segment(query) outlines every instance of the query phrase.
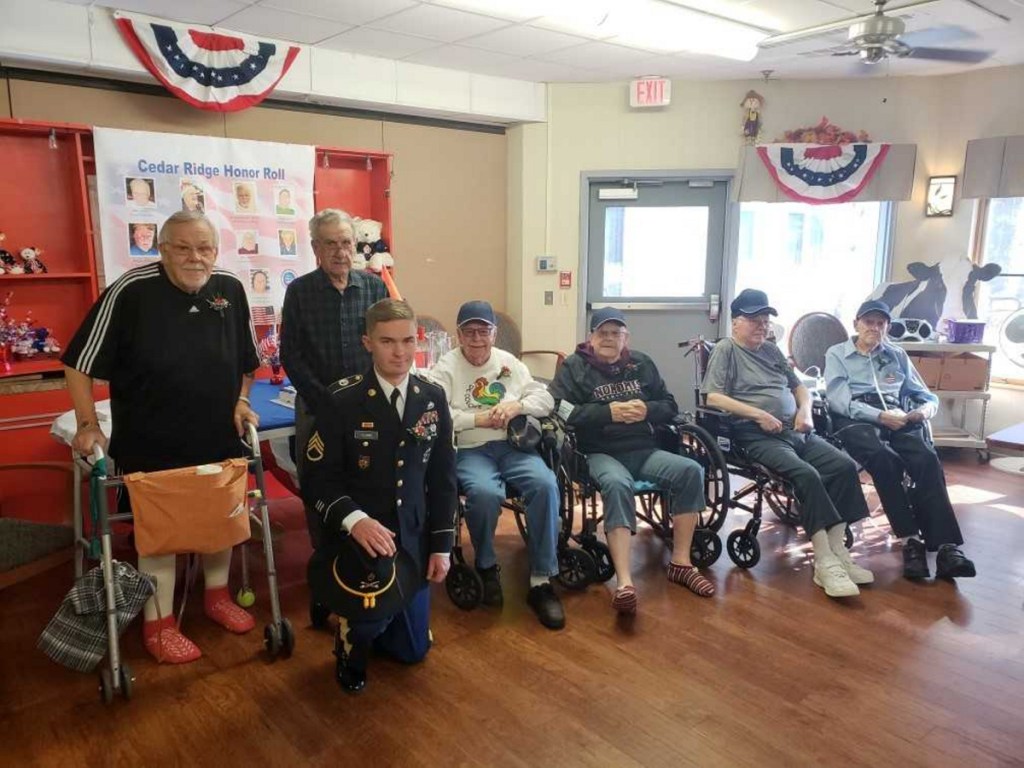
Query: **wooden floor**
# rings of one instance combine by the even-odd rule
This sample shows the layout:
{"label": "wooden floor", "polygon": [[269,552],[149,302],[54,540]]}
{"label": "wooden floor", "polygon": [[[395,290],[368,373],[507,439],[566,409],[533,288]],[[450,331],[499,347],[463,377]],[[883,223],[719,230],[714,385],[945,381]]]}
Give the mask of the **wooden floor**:
{"label": "wooden floor", "polygon": [[[302,530],[283,535],[282,601],[299,634],[294,658],[269,663],[261,653],[260,630],[242,638],[229,636],[203,619],[198,597],[189,602],[184,628],[205,650],[202,660],[184,667],[157,666],[143,653],[138,624],[127,630],[122,648],[137,677],[134,701],[99,704],[95,677],[63,670],[34,649],[35,640],[70,584],[70,568],[62,567],[0,593],[0,765],[91,766],[211,765],[494,766],[969,766],[1024,765],[1024,488],[1018,479],[981,466],[966,452],[947,467],[950,488],[979,577],[954,584],[902,581],[899,554],[889,549],[884,518],[866,524],[855,552],[878,578],[858,599],[834,602],[812,585],[808,550],[802,536],[771,522],[762,530],[763,561],[749,573],[735,568],[725,556],[710,570],[719,594],[703,601],[664,580],[665,548],[646,531],[635,539],[634,568],[641,597],[640,614],[631,626],[615,621],[606,585],[564,596],[569,626],[559,633],[543,629],[524,606],[525,552],[508,515],[499,532],[499,554],[505,566],[506,606],[503,613],[457,611],[439,588],[435,593],[433,627],[437,643],[425,663],[413,668],[375,659],[364,694],[344,695],[332,680],[331,638],[309,627],[301,561],[307,543]],[[270,613],[263,588],[256,612],[261,628]],[[746,518],[726,522],[726,533]]]}

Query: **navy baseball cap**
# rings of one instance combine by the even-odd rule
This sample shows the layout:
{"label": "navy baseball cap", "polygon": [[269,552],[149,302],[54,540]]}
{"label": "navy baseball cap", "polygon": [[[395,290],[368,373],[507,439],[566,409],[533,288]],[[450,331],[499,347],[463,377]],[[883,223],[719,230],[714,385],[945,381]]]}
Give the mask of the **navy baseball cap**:
{"label": "navy baseball cap", "polygon": [[748,316],[753,316],[767,312],[769,314],[777,316],[777,311],[769,303],[766,292],[755,289],[743,289],[730,304],[730,311],[733,316],[741,315]]}
{"label": "navy baseball cap", "polygon": [[472,321],[478,321],[486,323],[492,326],[496,326],[497,324],[495,313],[490,303],[482,300],[476,300],[464,303],[459,310],[457,318],[457,326],[461,327],[465,324]]}
{"label": "navy baseball cap", "polygon": [[606,307],[594,311],[591,318],[590,327],[591,332],[595,331],[602,325],[608,322],[615,322],[624,327],[628,326],[621,310],[611,307]]}
{"label": "navy baseball cap", "polygon": [[866,314],[873,312],[879,313],[884,315],[888,322],[892,320],[890,307],[884,302],[879,300],[870,300],[862,303],[858,309],[856,315],[856,319],[859,319]]}

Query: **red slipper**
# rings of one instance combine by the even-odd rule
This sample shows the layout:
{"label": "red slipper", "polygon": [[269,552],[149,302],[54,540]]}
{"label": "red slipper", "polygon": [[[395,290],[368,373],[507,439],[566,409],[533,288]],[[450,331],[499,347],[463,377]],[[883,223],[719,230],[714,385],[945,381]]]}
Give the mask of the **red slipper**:
{"label": "red slipper", "polygon": [[667,576],[670,581],[684,586],[697,595],[703,597],[712,597],[715,593],[715,586],[699,572],[697,568],[691,565],[688,566],[670,562],[667,571]]}
{"label": "red slipper", "polygon": [[220,625],[233,633],[242,634],[252,630],[256,624],[252,615],[234,603],[230,598],[227,588],[207,590],[204,596],[204,610],[207,616]]}
{"label": "red slipper", "polygon": [[143,626],[144,644],[147,651],[160,663],[184,664],[197,660],[202,656],[201,650],[190,640],[178,631],[172,615],[161,620],[145,622]]}

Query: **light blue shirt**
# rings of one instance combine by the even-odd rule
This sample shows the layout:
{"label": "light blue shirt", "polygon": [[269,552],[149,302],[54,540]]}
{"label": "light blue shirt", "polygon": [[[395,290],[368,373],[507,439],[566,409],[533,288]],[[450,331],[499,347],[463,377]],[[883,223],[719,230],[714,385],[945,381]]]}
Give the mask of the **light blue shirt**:
{"label": "light blue shirt", "polygon": [[866,355],[857,350],[854,339],[833,346],[827,351],[824,375],[826,382],[826,394],[830,410],[849,418],[879,423],[880,409],[856,400],[858,396],[872,393],[895,397],[900,402],[913,401],[938,405],[938,398],[929,391],[903,349],[885,342]]}

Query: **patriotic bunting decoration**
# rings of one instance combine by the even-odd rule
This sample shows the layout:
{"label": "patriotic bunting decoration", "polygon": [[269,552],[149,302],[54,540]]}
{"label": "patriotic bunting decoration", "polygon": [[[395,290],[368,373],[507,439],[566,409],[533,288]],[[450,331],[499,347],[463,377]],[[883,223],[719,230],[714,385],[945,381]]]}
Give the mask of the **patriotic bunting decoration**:
{"label": "patriotic bunting decoration", "polygon": [[891,146],[883,143],[854,143],[821,145],[796,143],[759,145],[756,150],[779,189],[792,200],[813,204],[840,203],[855,199],[879,169]]}
{"label": "patriotic bunting decoration", "polygon": [[283,46],[236,34],[227,35],[214,32],[209,28],[196,28],[183,26],[117,11],[114,16],[123,38],[143,65],[172,93],[197,108],[224,112],[239,111],[260,103],[275,87],[290,67],[299,52],[299,46]]}

